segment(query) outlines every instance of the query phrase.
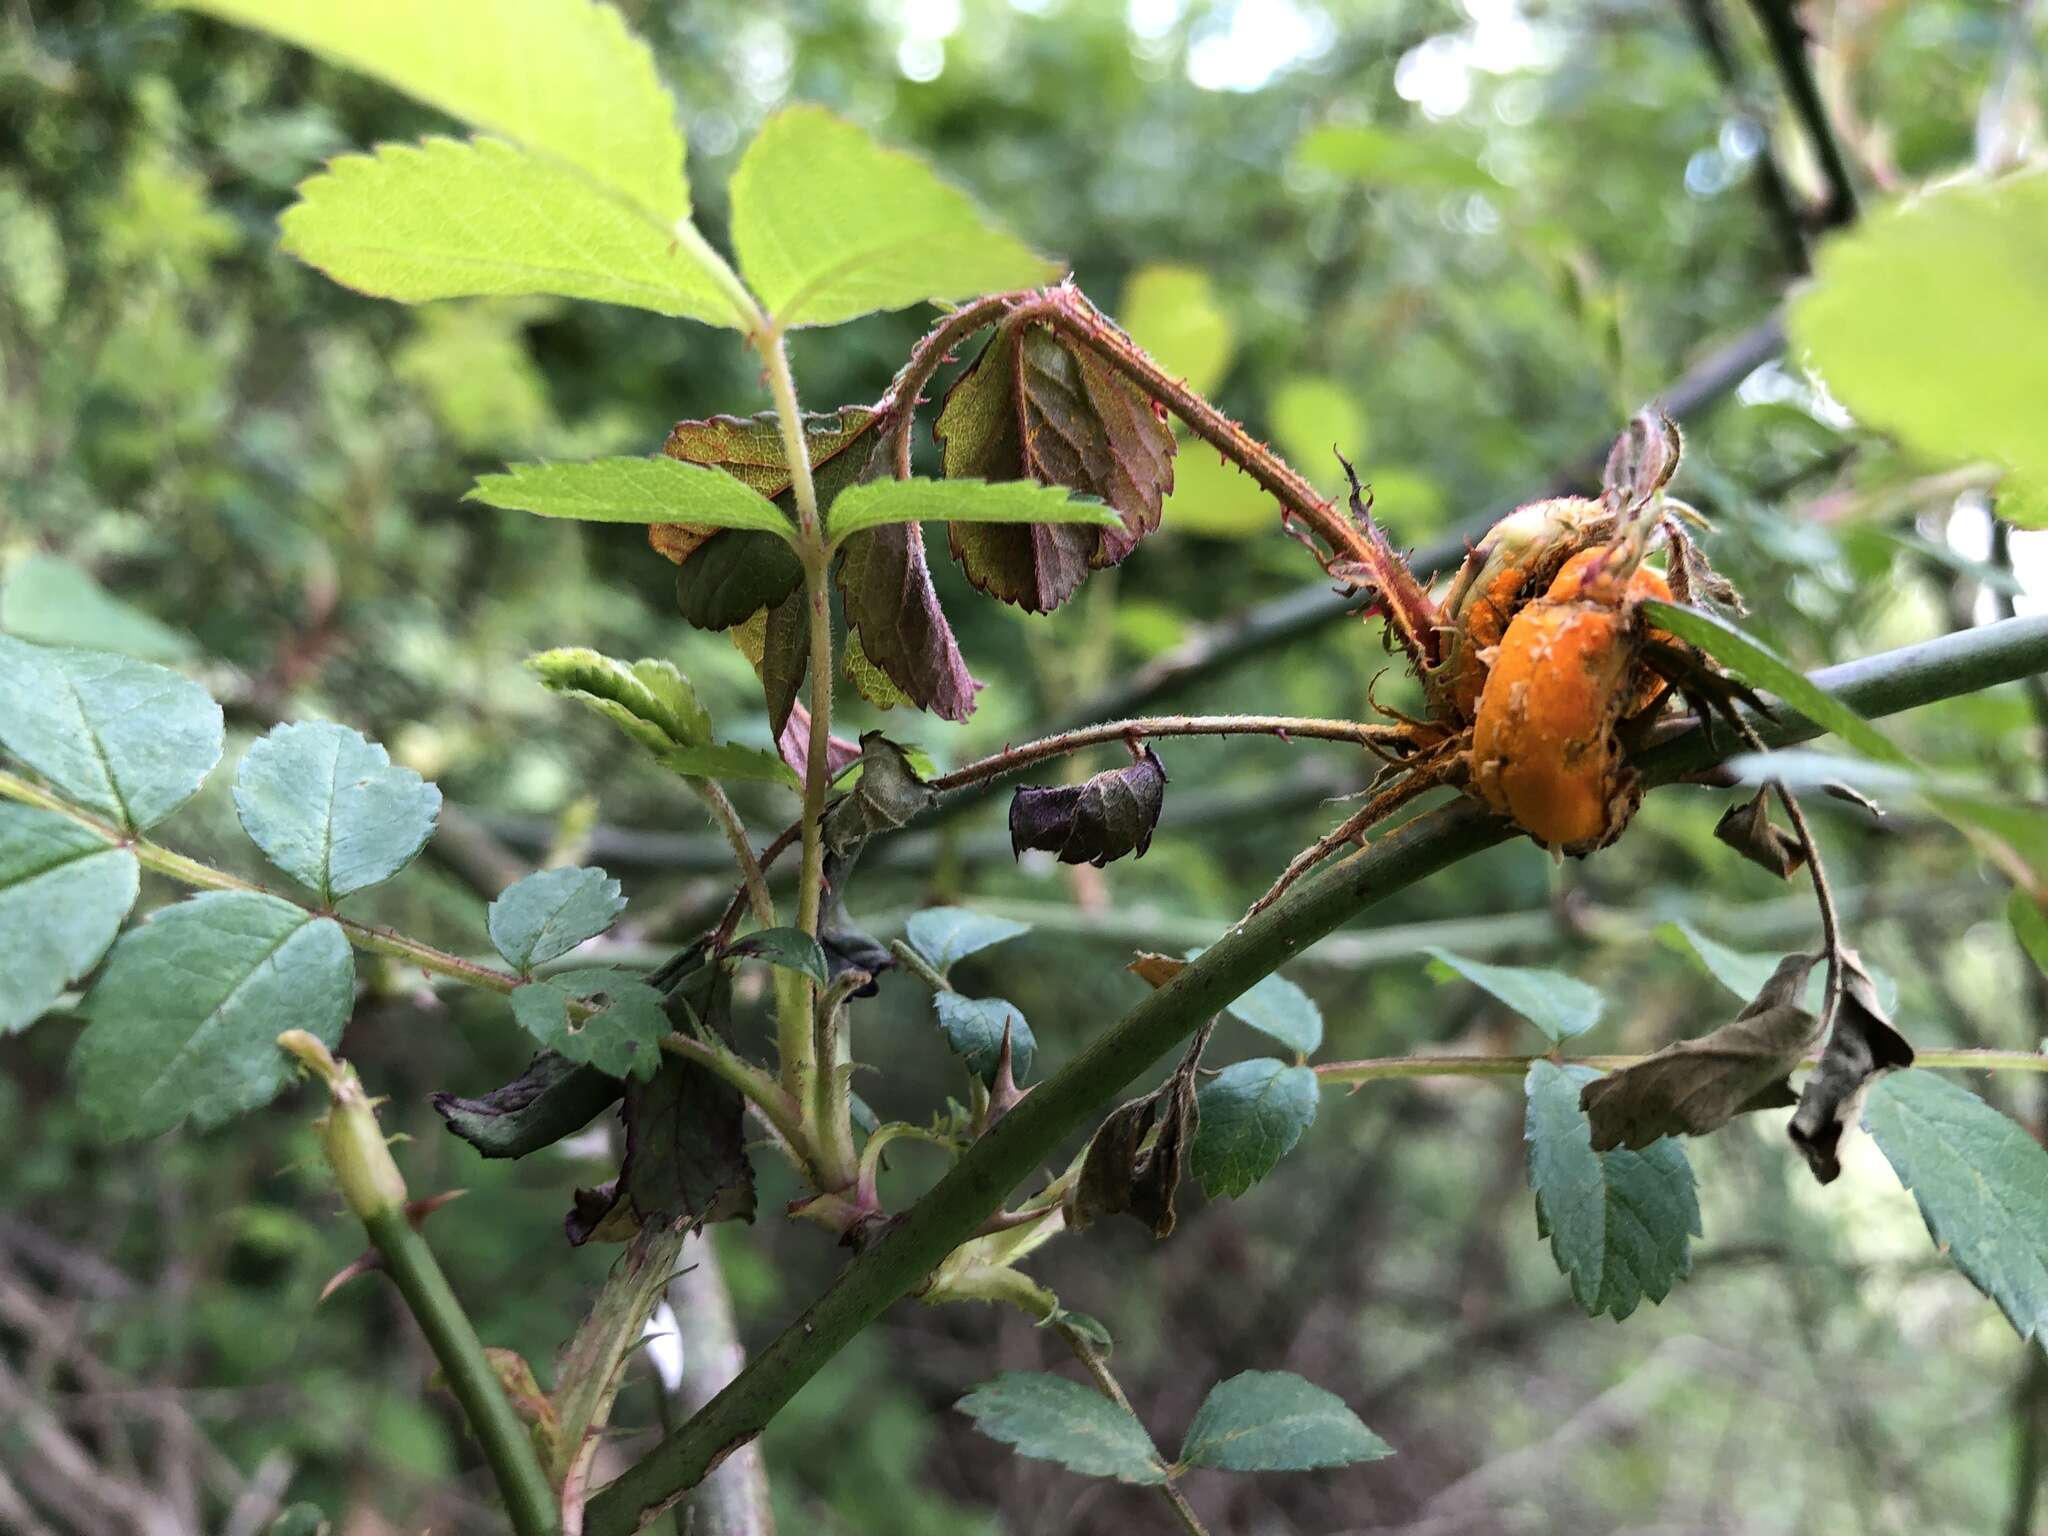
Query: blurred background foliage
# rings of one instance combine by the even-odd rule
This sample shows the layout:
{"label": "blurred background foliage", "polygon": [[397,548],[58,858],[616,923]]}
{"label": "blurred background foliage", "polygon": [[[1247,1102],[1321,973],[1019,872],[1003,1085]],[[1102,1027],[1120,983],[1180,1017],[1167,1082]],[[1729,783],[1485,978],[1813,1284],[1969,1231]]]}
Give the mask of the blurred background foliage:
{"label": "blurred background foliage", "polygon": [[[395,307],[345,293],[273,249],[290,186],[335,152],[447,126],[377,86],[228,28],[137,4],[9,0],[0,65],[0,627],[190,663],[224,702],[241,745],[279,718],[341,718],[444,786],[450,813],[428,859],[357,911],[464,952],[483,949],[481,897],[535,864],[582,858],[625,878],[635,902],[613,952],[654,955],[697,930],[728,888],[719,846],[692,802],[593,718],[545,695],[521,659],[556,643],[674,659],[735,736],[766,741],[753,674],[727,640],[679,625],[669,568],[634,530],[517,519],[458,503],[471,477],[510,458],[652,451],[677,418],[766,407],[737,338],[617,310],[534,301]],[[1500,0],[815,0],[623,5],[685,108],[702,224],[722,228],[721,187],[754,127],[787,100],[820,101],[933,158],[1189,376],[1329,485],[1333,441],[1360,465],[1395,536],[1413,544],[1549,480],[1691,363],[1771,314],[1803,258],[1757,193],[1766,158],[1801,203],[1822,190],[1744,7]],[[1267,1186],[1190,1212],[1165,1245],[1115,1223],[1051,1246],[1034,1272],[1117,1334],[1119,1369],[1142,1416],[1171,1444],[1210,1381],[1249,1367],[1296,1368],[1343,1394],[1400,1455],[1340,1474],[1190,1483],[1219,1531],[2029,1531],[2048,1392],[2040,1355],[1931,1252],[1908,1197],[1866,1145],[1837,1186],[1817,1191],[1768,1115],[1695,1148],[1706,1218],[1693,1281],[1622,1328],[1580,1317],[1536,1234],[1523,1174],[1521,1097],[1504,1084],[1377,1085],[1338,1099]],[[191,1529],[221,1529],[289,1490],[356,1532],[490,1529],[474,1458],[396,1301],[374,1282],[313,1302],[355,1243],[316,1172],[302,1094],[214,1134],[106,1147],[66,1101],[64,1021],[0,1045],[0,1323],[8,1375],[116,1475],[166,1466]],[[1643,1050],[1722,1021],[1728,1003],[1655,929],[1674,915],[1748,949],[1788,949],[1812,936],[1811,905],[1713,842],[1721,793],[1659,794],[1618,848],[1561,868],[1523,844],[1460,865],[1293,966],[1330,1021],[1329,1057],[1530,1046],[1496,1005],[1425,977],[1422,944],[1573,969],[1612,1000],[1594,1050]],[[1678,489],[1714,516],[1713,556],[1748,595],[1755,629],[1805,666],[1856,656],[2048,600],[2046,535],[2005,535],[1979,494],[1861,433],[1798,367],[1767,362],[1692,430]],[[1013,860],[987,805],[867,862],[852,907],[882,937],[932,899],[983,904],[1035,923],[1032,936],[962,965],[960,985],[1017,1002],[1052,1068],[1139,994],[1127,953],[1210,941],[1368,773],[1339,748],[1261,741],[1171,743],[1166,821],[1149,857],[1102,872]],[[796,1401],[766,1440],[785,1530],[858,1534],[1149,1530],[1155,1506],[981,1442],[946,1405],[997,1368],[1057,1365],[1062,1346],[1009,1313],[900,1306]],[[1316,573],[1245,481],[1194,449],[1160,535],[1049,619],[980,601],[947,563],[937,579],[984,694],[964,727],[851,705],[844,729],[885,727],[946,765],[994,748]],[[501,1004],[380,972],[349,1039],[417,1190],[466,1186],[432,1234],[486,1338],[547,1361],[611,1257],[561,1241],[568,1188],[606,1175],[606,1131],[513,1166],[483,1162],[439,1127],[425,1096],[501,1083],[527,1054]],[[2028,8],[1953,0],[1814,6],[1823,83],[1870,196],[1966,165],[1984,137],[2039,124]],[[2032,1047],[2047,1026],[2041,989],[1999,919],[2004,892],[1951,832],[1828,807],[1822,830],[1865,952],[1904,985],[1899,1017],[1919,1043]],[[1362,717],[1385,658],[1376,632],[1346,621],[1230,668],[1161,706]],[[2042,694],[2013,686],[1920,712],[1897,733],[1923,759],[2040,793]],[[859,1020],[864,1092],[885,1115],[922,1120],[964,1086],[917,986],[893,977]],[[767,1219],[718,1236],[749,1339],[777,1329],[843,1262],[817,1230]],[[799,387],[814,410],[878,396],[924,322],[901,314],[793,339]],[[219,776],[162,839],[255,876]],[[792,813],[780,790],[741,785],[741,808],[765,836]],[[36,1416],[10,1402],[0,1464],[37,1455]],[[913,1147],[887,1181],[899,1206],[934,1172]],[[652,1379],[636,1371],[621,1419],[654,1423]],[[1718,72],[1700,43],[1699,16],[1717,21],[1736,68]],[[1998,1082],[1992,1100],[2032,1118],[2029,1089]],[[764,1159],[764,1213],[795,1191]],[[1227,1024],[1211,1062],[1257,1048]]]}

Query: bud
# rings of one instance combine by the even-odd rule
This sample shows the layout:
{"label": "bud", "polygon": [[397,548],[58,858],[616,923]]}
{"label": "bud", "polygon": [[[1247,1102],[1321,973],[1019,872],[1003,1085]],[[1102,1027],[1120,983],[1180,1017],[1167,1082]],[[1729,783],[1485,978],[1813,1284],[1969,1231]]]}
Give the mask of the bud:
{"label": "bud", "polygon": [[348,1207],[359,1220],[367,1221],[406,1206],[407,1188],[386,1143],[373,1106],[352,1067],[336,1061],[323,1042],[304,1030],[292,1030],[278,1036],[278,1044],[326,1083],[334,1104],[320,1122],[322,1147]]}

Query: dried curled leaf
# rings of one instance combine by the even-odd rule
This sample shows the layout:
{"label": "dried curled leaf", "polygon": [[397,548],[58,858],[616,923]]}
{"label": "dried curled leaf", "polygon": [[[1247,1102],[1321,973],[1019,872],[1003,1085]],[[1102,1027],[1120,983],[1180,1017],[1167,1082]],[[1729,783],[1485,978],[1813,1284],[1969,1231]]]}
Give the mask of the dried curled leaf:
{"label": "dried curled leaf", "polygon": [[1885,1072],[1912,1066],[1915,1054],[1911,1045],[1890,1025],[1869,973],[1851,956],[1848,965],[1840,1007],[1815,1071],[1807,1080],[1787,1130],[1821,1184],[1832,1182],[1840,1173],[1838,1150],[1843,1128],[1851,1122],[1866,1088]]}
{"label": "dried curled leaf", "polygon": [[1751,861],[1781,878],[1789,878],[1805,865],[1805,851],[1798,837],[1771,821],[1768,812],[1768,789],[1760,789],[1748,802],[1729,807],[1715,826],[1716,837]]}
{"label": "dried curled leaf", "polygon": [[1674,477],[1683,451],[1682,435],[1676,423],[1656,405],[1639,412],[1611,447],[1603,475],[1602,501],[1614,514],[1625,515],[1647,505]]}
{"label": "dried curled leaf", "polygon": [[836,576],[849,626],[864,655],[915,704],[949,721],[963,721],[972,713],[979,684],[969,672],[933,587],[921,528],[915,523],[887,524],[849,535],[842,545]]}
{"label": "dried curled leaf", "polygon": [[1703,1036],[1673,1043],[1636,1064],[1590,1081],[1581,1090],[1580,1103],[1592,1126],[1592,1149],[1602,1152],[1621,1145],[1638,1151],[1666,1135],[1703,1135],[1718,1129],[1738,1114],[1794,1103],[1787,1079],[1813,1041],[1818,1021],[1799,1004],[1817,955],[1794,954],[1784,957],[1754,1000],[1731,1022]]}
{"label": "dried curled leaf", "polygon": [[876,833],[900,827],[935,802],[936,794],[916,773],[902,747],[879,732],[866,732],[860,739],[862,773],[853,790],[827,810],[822,830],[827,849],[839,859],[849,856]]}
{"label": "dried curled leaf", "polygon": [[1155,1092],[1122,1105],[1105,1120],[1091,1142],[1067,1212],[1070,1225],[1080,1231],[1102,1215],[1129,1214],[1150,1228],[1157,1239],[1169,1236],[1176,1222],[1175,1197],[1199,1124],[1196,1083],[1201,1054],[1213,1027],[1213,1021],[1199,1030],[1172,1076]]}
{"label": "dried curled leaf", "polygon": [[622,1082],[590,1065],[572,1062],[555,1051],[544,1051],[535,1056],[516,1080],[473,1099],[446,1092],[432,1094],[431,1103],[450,1131],[468,1141],[482,1156],[518,1158],[576,1133],[619,1098]]}
{"label": "dried curled leaf", "polygon": [[1030,848],[1054,852],[1064,864],[1091,863],[1099,868],[1126,854],[1143,857],[1162,811],[1167,775],[1157,755],[1148,745],[1141,758],[1126,767],[1097,774],[1079,785],[1021,787],[1014,794],[1008,815],[1014,855]]}
{"label": "dried curled leaf", "polygon": [[1089,349],[1043,326],[1030,323],[1000,327],[975,362],[950,388],[934,431],[943,449],[946,475],[996,481],[1030,479],[1099,498],[1122,516],[1122,527],[952,523],[949,532],[952,552],[975,587],[1032,612],[1048,612],[1067,599],[1092,570],[1116,565],[1159,525],[1162,499],[1173,487],[1174,436],[1151,400]]}

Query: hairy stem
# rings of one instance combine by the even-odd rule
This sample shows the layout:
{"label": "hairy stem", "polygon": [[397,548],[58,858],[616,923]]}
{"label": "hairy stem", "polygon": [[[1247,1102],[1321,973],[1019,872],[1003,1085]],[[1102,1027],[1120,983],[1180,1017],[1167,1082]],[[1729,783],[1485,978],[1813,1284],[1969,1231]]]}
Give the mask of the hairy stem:
{"label": "hairy stem", "polygon": [[[1101,1394],[1136,1419],[1135,1410],[1111,1371],[1106,1358],[1093,1342],[1076,1329],[1061,1328],[1061,1332],[1075,1355],[1087,1370]],[[1157,1489],[1172,1509],[1183,1530],[1190,1536],[1209,1536],[1206,1530],[1183,1495],[1169,1483],[1160,1483]]]}
{"label": "hairy stem", "polygon": [[[1163,987],[1149,994],[1004,1116],[917,1204],[850,1263],[824,1294],[761,1351],[728,1389],[589,1502],[589,1536],[624,1536],[658,1514],[733,1447],[753,1437],[833,1356],[897,1299],[918,1285],[1075,1131],[1136,1077],[1257,981],[1343,923],[1418,881],[1512,836],[1512,828],[1467,799],[1418,817],[1293,888],[1275,905],[1224,936]],[[2048,616],[2036,616],[1950,636],[1818,673],[1813,679],[1861,713],[1877,716],[2012,680],[2048,666]],[[1717,761],[1722,751],[1696,728],[1678,734],[1638,761],[1649,784],[1664,784]],[[1810,738],[1821,731],[1787,709],[1758,729],[1775,746]]]}
{"label": "hairy stem", "polygon": [[690,778],[689,785],[703,800],[728,842],[742,874],[743,887],[757,923],[765,929],[776,925],[776,914],[761,864],[754,852],[741,819],[722,787],[716,781],[705,778]]}
{"label": "hairy stem", "polygon": [[892,469],[896,479],[905,479],[911,476],[914,420],[924,387],[950,356],[953,346],[1003,317],[1025,294],[998,294],[982,298],[953,312],[917,343],[905,365],[893,382],[877,408],[889,418],[884,430],[890,435]]}
{"label": "hairy stem", "polygon": [[[1520,1078],[1537,1059],[1613,1072],[1638,1065],[1650,1057],[1641,1054],[1543,1055],[1463,1055],[1419,1054],[1318,1064],[1313,1068],[1323,1086],[1360,1084],[1395,1079],[1483,1077]],[[2048,1053],[1974,1048],[1916,1051],[1914,1065],[1918,1068],[1965,1071],[2048,1072]],[[1815,1066],[1818,1058],[1808,1057],[1799,1065],[1805,1070]]]}

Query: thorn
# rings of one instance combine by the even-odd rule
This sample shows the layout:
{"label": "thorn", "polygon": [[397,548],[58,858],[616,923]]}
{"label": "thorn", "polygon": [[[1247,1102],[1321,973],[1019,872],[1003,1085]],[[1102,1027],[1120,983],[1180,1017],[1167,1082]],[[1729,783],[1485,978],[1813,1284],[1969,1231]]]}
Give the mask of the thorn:
{"label": "thorn", "polygon": [[381,1270],[385,1267],[382,1255],[373,1250],[366,1251],[330,1278],[323,1287],[315,1303],[323,1303],[338,1290],[354,1279],[362,1275]]}
{"label": "thorn", "polygon": [[983,1130],[992,1127],[1032,1090],[1019,1088],[1014,1078],[1013,1061],[1012,1026],[1006,1020],[994,1081],[990,1088]]}

